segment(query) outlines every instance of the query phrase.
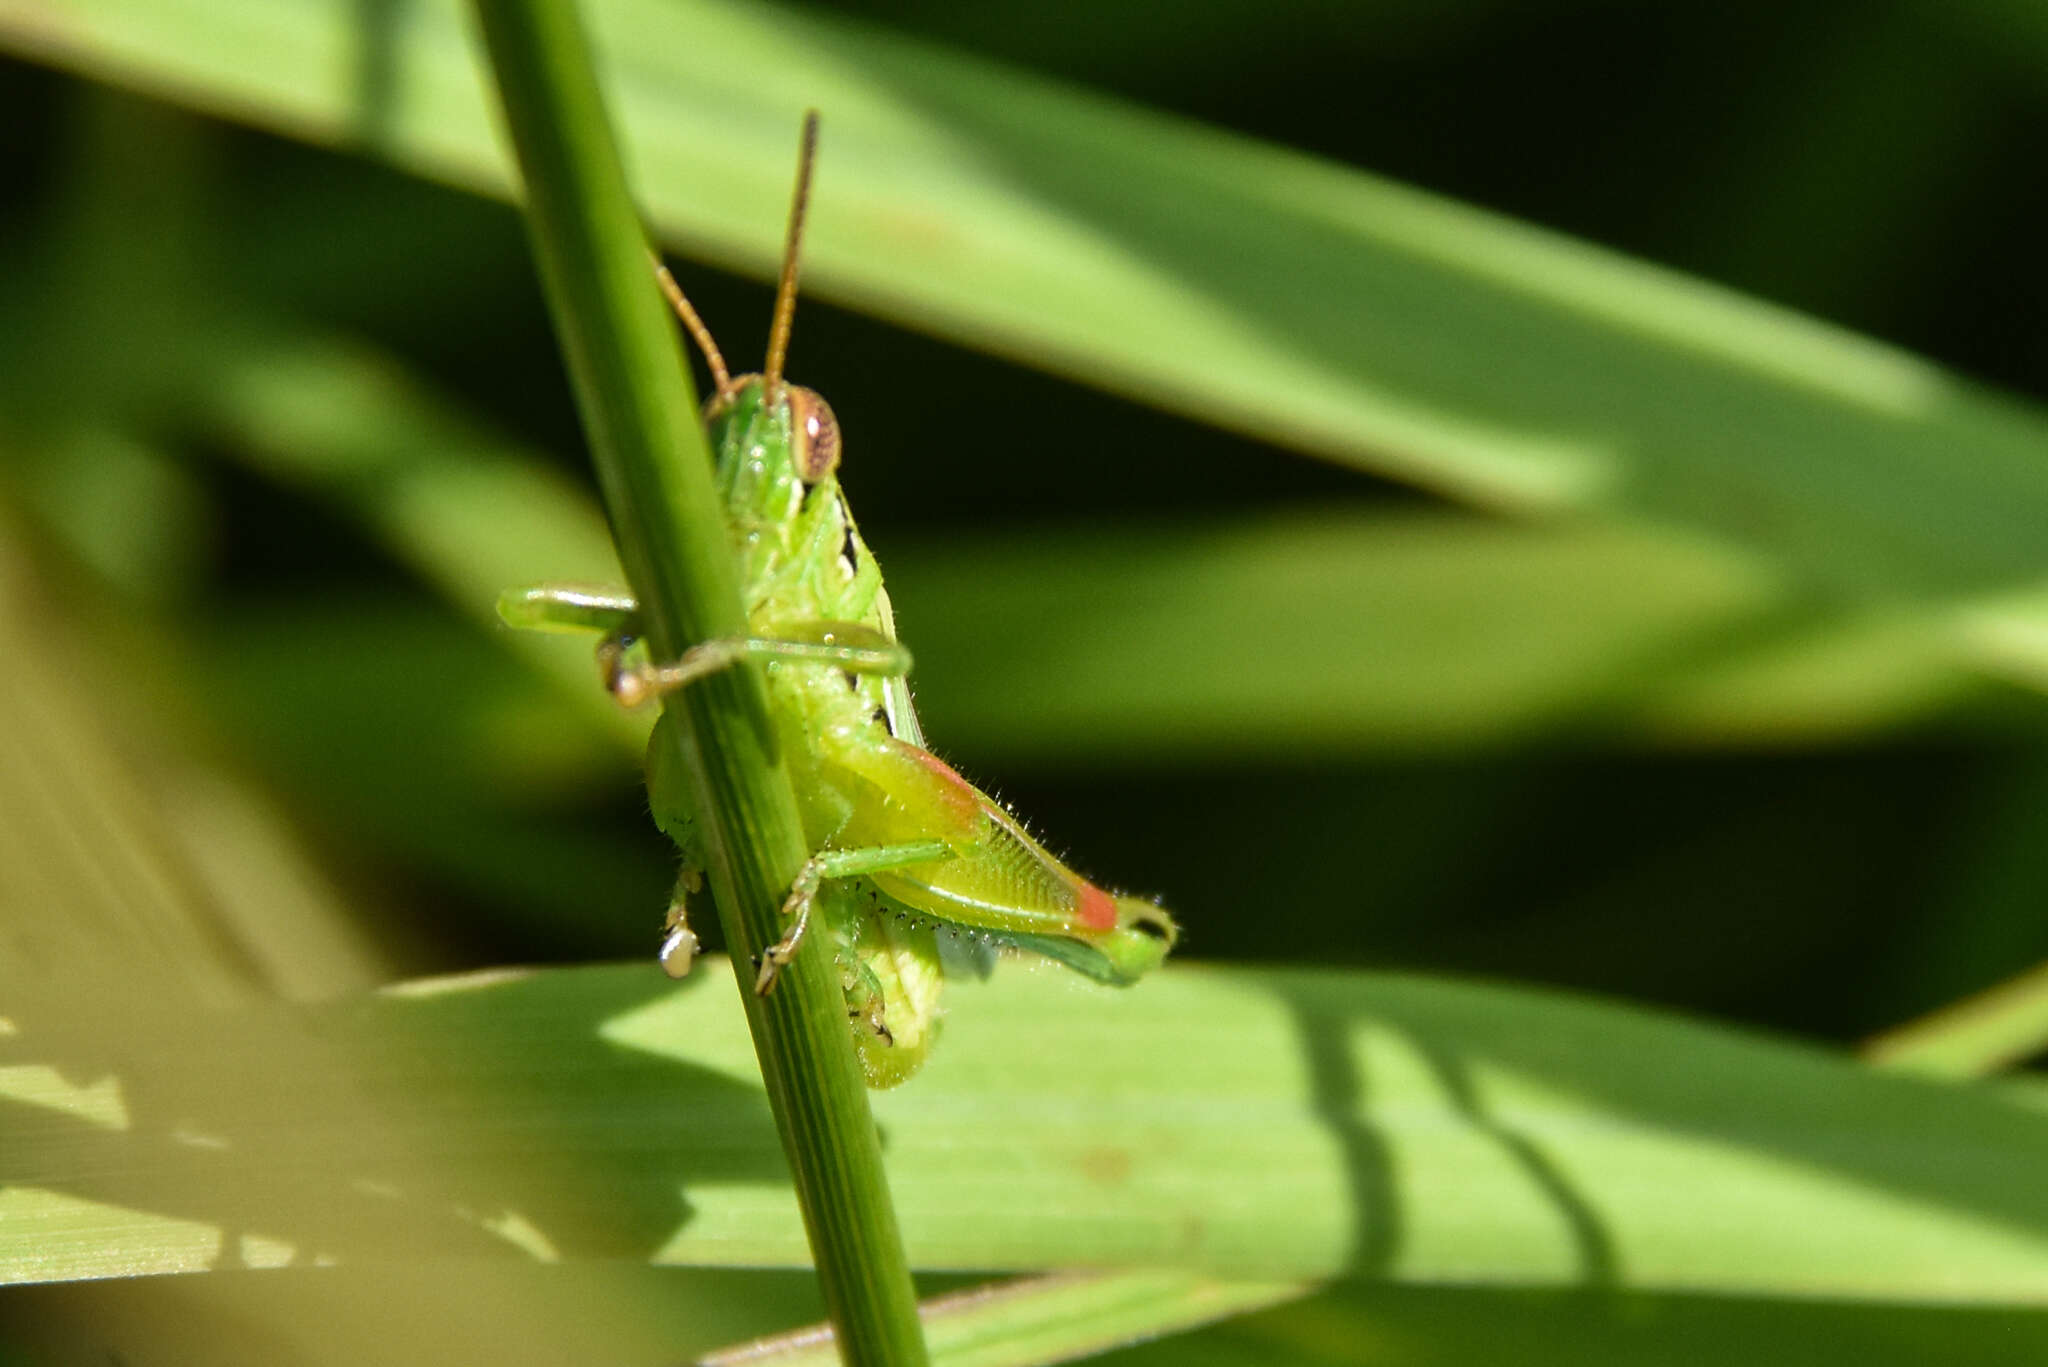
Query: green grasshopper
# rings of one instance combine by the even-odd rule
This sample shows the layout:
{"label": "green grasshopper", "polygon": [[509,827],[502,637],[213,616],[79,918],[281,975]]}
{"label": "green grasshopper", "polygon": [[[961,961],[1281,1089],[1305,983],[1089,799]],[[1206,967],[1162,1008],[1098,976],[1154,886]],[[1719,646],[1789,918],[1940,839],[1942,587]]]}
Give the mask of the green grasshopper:
{"label": "green grasshopper", "polygon": [[[830,933],[859,1058],[871,1087],[893,1087],[920,1068],[935,1033],[945,962],[965,960],[981,971],[998,950],[1028,951],[1060,962],[1099,982],[1126,986],[1158,965],[1178,937],[1172,917],[1151,901],[1111,894],[1078,875],[1033,839],[1010,813],[926,749],[906,682],[911,657],[899,642],[878,563],[861,537],[835,474],[840,455],[839,426],[824,398],[783,378],[818,125],[815,112],[805,117],[796,188],[763,373],[731,377],[713,339],[665,267],[655,262],[657,282],[707,360],[716,389],[704,408],[734,553],[739,561],[750,636],[701,642],[672,662],[645,659],[636,602],[623,592],[546,585],[504,594],[499,612],[514,627],[602,632],[597,654],[604,685],[622,705],[635,706],[743,661],[764,666],[768,701],[790,766],[810,855],[782,907],[788,932],[761,956],[754,990],[767,993],[817,919]],[[662,717],[650,746],[648,785],[656,822],[681,850],[682,867],[658,956],[670,976],[685,975],[698,948],[686,914],[708,856]]]}

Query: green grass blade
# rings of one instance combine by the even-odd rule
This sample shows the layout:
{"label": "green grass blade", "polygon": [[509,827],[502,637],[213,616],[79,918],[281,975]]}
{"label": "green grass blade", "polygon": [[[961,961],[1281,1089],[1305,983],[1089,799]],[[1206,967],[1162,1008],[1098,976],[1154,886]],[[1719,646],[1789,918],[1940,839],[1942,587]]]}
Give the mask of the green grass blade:
{"label": "green grass blade", "polygon": [[1520,526],[1443,514],[1301,513],[1226,524],[1055,529],[888,551],[892,598],[918,650],[919,703],[935,734],[978,755],[1091,762],[1181,755],[1326,758],[1335,753],[1424,752],[1570,735],[1632,736],[1710,745],[1824,743],[1957,711],[1993,692],[1953,638],[1954,615],[1934,606],[1849,609],[1805,595],[1754,557],[1624,526]]}
{"label": "green grass blade", "polygon": [[[1816,1050],[1567,995],[1381,974],[1180,969],[1123,994],[1009,966],[986,985],[964,985],[926,1075],[877,1101],[900,1216],[917,1266],[962,1269],[1152,1265],[1248,1281],[1323,1277],[2040,1307],[2048,1294],[2048,1115],[1987,1090],[1888,1074]],[[0,1275],[11,1281],[208,1269],[239,1238],[265,1260],[380,1260],[457,1253],[746,1265],[801,1265],[807,1246],[729,975],[714,963],[705,980],[671,986],[642,964],[425,982],[340,1013],[155,1013],[149,992],[85,1004],[15,993],[4,1100],[10,1121]]]}
{"label": "green grass blade", "polygon": [[[1300,1298],[1314,1287],[1300,1282],[1231,1282],[1184,1272],[1142,1270],[1101,1273],[1063,1274],[980,1287],[927,1301],[920,1308],[936,1367],[1026,1367],[1073,1360],[1147,1338],[1177,1332]],[[832,1367],[838,1360],[828,1326],[821,1325],[736,1346],[700,1359],[698,1367]]]}
{"label": "green grass blade", "polygon": [[[657,659],[673,659],[694,642],[745,632],[725,520],[711,484],[709,454],[675,336],[650,281],[646,243],[624,179],[576,10],[567,0],[478,0],[477,7],[523,178],[536,251],[629,582],[641,604],[646,638]],[[917,1364],[925,1359],[913,1292],[863,1085],[846,1028],[843,997],[825,945],[814,939],[768,997],[741,989],[780,1132],[791,1162],[826,1303],[848,1363]],[[733,669],[673,696],[665,704],[713,850],[709,873],[729,945],[754,956],[781,937],[780,908],[806,854],[789,780],[779,764],[757,675]]]}
{"label": "green grass blade", "polygon": [[[680,11],[658,0],[612,0],[593,9],[641,186],[670,239],[760,272],[772,261],[788,128],[806,102],[830,115],[808,275],[821,293],[1178,409],[1496,506],[1618,510],[1756,548],[1797,576],[1856,594],[2003,593],[2030,587],[2047,572],[2048,468],[2038,459],[2048,431],[2034,412],[1977,392],[1911,357],[1725,292],[1340,168],[1184,125],[842,22],[741,2]],[[374,147],[404,165],[503,194],[509,180],[491,138],[458,12],[448,0],[416,0],[366,13],[348,0],[0,0],[0,29],[16,49],[330,143]],[[2035,667],[2048,655],[2025,633],[2005,632]]]}
{"label": "green grass blade", "polygon": [[1882,1066],[1938,1076],[1977,1077],[2020,1062],[2048,1049],[2048,964],[1871,1040],[1865,1048],[1865,1057]]}
{"label": "green grass blade", "polygon": [[1356,1367],[1359,1363],[1443,1367],[1743,1367],[1753,1364],[1856,1364],[1860,1367],[1922,1367],[1934,1363],[2028,1363],[2048,1352],[2048,1316],[2041,1313],[1803,1300],[1618,1294],[1611,1292],[1538,1292],[1506,1288],[1422,1289],[1345,1284],[1300,1305],[1245,1317],[1188,1338],[1137,1348],[1102,1360],[1101,1367]]}
{"label": "green grass blade", "polygon": [[0,511],[0,923],[7,926],[10,948],[0,960],[0,987],[36,981],[70,981],[81,997],[116,990],[137,971],[194,1002],[236,1002],[273,995],[306,1000],[359,990],[393,973],[282,821],[234,776],[181,749],[178,713],[156,691],[173,671],[140,632],[119,647],[102,639],[89,648],[81,626],[26,554],[32,542],[12,517]]}
{"label": "green grass blade", "polygon": [[8,1348],[14,1362],[46,1367],[144,1361],[160,1353],[213,1367],[340,1367],[373,1362],[382,1367],[446,1367],[454,1363],[510,1367],[560,1367],[568,1363],[678,1364],[727,1342],[819,1315],[809,1274],[735,1272],[593,1263],[570,1266],[472,1258],[336,1267],[271,1268],[239,1276],[124,1279],[8,1288]]}

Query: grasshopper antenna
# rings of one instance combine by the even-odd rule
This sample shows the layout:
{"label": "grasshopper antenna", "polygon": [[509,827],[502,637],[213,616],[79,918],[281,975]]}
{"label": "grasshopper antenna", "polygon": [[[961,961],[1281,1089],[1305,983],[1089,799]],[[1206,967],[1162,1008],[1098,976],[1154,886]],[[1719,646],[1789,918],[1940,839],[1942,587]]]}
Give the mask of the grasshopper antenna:
{"label": "grasshopper antenna", "polygon": [[671,307],[705,356],[713,375],[718,395],[724,397],[731,390],[731,378],[724,359],[710,333],[659,256],[650,250],[658,282]]}
{"label": "grasshopper antenna", "polygon": [[764,395],[771,404],[779,397],[794,309],[802,235],[807,211],[816,152],[819,116],[816,110],[807,110],[803,120],[796,182],[764,371]]}

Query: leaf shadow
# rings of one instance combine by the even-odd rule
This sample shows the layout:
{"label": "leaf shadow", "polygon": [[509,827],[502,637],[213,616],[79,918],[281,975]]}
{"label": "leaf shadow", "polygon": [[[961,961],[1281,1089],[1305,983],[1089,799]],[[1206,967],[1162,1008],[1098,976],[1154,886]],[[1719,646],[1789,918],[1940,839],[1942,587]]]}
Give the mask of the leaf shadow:
{"label": "leaf shadow", "polygon": [[[267,1265],[422,1252],[646,1261],[693,1218],[686,1187],[787,1183],[768,1103],[758,1085],[606,1039],[607,1024],[669,996],[708,999],[709,982],[675,985],[642,965],[502,977],[310,1011],[266,1007],[207,1011],[165,994],[116,1002],[99,991],[8,1006],[16,1030],[0,1050],[10,1089],[0,1099],[0,1188],[26,1189],[219,1231],[218,1253],[200,1265],[233,1268],[253,1249]],[[164,1237],[105,1235],[106,1257],[150,1262]],[[44,1068],[58,1080],[26,1087],[24,1075]]]}
{"label": "leaf shadow", "polygon": [[[1352,1242],[1345,1263],[1358,1274],[1381,1278],[1393,1272],[1405,1233],[1402,1197],[1387,1137],[1368,1120],[1374,1103],[1372,1063],[1354,1045],[1354,1033],[1368,1018],[1314,994],[1283,994],[1294,1017],[1309,1068],[1315,1112],[1341,1145],[1354,1215]],[[1436,1036],[1408,1033],[1402,1039],[1428,1067],[1437,1088],[1460,1120],[1495,1144],[1562,1221],[1570,1236],[1578,1283],[1607,1287],[1616,1283],[1616,1261],[1612,1239],[1592,1205],[1534,1137],[1508,1117],[1490,1109],[1472,1077],[1465,1056]]]}
{"label": "leaf shadow", "polygon": [[[1878,1194],[1887,1206],[1953,1213],[1983,1225],[2048,1238],[2048,1190],[2035,1178],[2048,1168],[2048,1133],[2038,1116],[1966,1086],[1876,1072],[1821,1050],[1556,992],[1537,993],[1415,976],[1279,970],[1256,976],[1291,1012],[1312,1075],[1315,1110],[1345,1151],[1355,1214],[1350,1265],[1359,1275],[1385,1275],[1402,1251],[1403,1236],[1417,1217],[1375,1110],[1373,1069],[1356,1044],[1362,1030],[1386,1033],[1427,1071],[1431,1090],[1462,1125],[1498,1148],[1528,1191],[1557,1216],[1572,1262],[1571,1283],[1596,1288],[1630,1285],[1628,1254],[1615,1224],[1629,1181],[1677,1179],[1685,1160],[1661,1156],[1617,1186],[1602,1166],[1618,1152],[1609,1141],[1616,1128],[1667,1137],[1680,1146],[1671,1152],[1746,1155],[1818,1179],[1826,1189]],[[1769,1223],[1768,1207],[1742,1217]],[[1544,1097],[1570,1097],[1563,1109]]]}

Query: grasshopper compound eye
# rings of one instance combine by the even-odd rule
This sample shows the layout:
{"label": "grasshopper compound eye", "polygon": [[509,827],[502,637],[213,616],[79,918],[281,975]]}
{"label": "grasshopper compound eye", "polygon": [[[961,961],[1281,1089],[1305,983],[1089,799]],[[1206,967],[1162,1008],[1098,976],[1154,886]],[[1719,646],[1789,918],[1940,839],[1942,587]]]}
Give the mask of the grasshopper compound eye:
{"label": "grasshopper compound eye", "polygon": [[790,384],[784,388],[790,409],[792,462],[800,478],[807,484],[816,484],[836,470],[840,455],[840,433],[836,417],[827,402],[815,391]]}

